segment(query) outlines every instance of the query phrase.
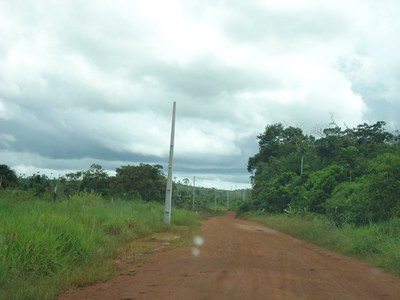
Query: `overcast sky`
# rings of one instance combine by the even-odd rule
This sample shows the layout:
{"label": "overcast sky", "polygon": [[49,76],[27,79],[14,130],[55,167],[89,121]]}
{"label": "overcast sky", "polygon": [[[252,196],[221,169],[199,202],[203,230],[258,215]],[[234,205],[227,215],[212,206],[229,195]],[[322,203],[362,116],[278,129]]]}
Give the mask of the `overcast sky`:
{"label": "overcast sky", "polygon": [[94,162],[111,171],[122,165],[142,163],[161,163],[167,171],[172,103],[177,101],[177,115],[174,171],[177,179],[196,176],[196,184],[233,189],[251,186],[246,169],[248,158],[258,152],[256,136],[269,124],[279,122],[301,127],[306,133],[313,133],[313,128],[328,124],[332,114],[339,125],[355,126],[363,122],[386,121],[388,130],[400,129],[400,0],[323,1],[319,0],[181,0],[137,0],[68,0],[0,0],[0,160],[21,174],[30,175],[37,171],[56,174],[87,169]]}

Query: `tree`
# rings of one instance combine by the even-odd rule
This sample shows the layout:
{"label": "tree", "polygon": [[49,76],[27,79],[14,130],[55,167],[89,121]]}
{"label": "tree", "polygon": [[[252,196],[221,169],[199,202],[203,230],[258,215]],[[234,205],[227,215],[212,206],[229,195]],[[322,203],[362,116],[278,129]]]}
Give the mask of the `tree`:
{"label": "tree", "polygon": [[342,148],[350,146],[354,143],[351,137],[351,134],[347,134],[343,131],[342,131],[340,127],[336,126],[332,128],[327,128],[323,130],[324,136],[316,141],[315,144],[317,153],[319,156],[325,163],[327,165],[331,163],[334,163],[339,153]]}
{"label": "tree", "polygon": [[[348,221],[358,225],[370,221],[382,220],[396,216],[400,216],[400,146],[400,137],[399,132],[389,133],[384,128],[386,122],[380,121],[371,125],[365,123],[353,128],[342,129],[332,120],[330,127],[323,129],[323,136],[318,139],[303,134],[300,128],[284,127],[280,124],[268,125],[263,133],[257,136],[259,143],[259,152],[248,159],[248,170],[251,174],[253,189],[251,202],[243,204],[243,209],[261,209],[271,212],[281,213],[286,204],[297,211],[307,211],[329,215],[336,222]],[[305,167],[303,173],[299,161],[303,155],[307,155]]]}
{"label": "tree", "polygon": [[384,127],[387,123],[380,121],[372,125],[369,125],[365,123],[357,126],[354,130],[354,135],[356,139],[356,145],[362,155],[370,159],[371,159],[387,151],[387,149],[395,140],[395,136],[391,133],[385,131]]}
{"label": "tree", "polygon": [[161,201],[165,198],[165,189],[166,179],[162,171],[162,165],[153,165],[141,163],[139,166],[126,165],[116,169],[116,175],[113,181],[113,192],[119,194],[132,195],[139,195],[143,200],[148,201],[152,200]]}
{"label": "tree", "polygon": [[259,194],[257,202],[259,203],[259,207],[271,213],[283,213],[284,209],[287,207],[290,202],[295,196],[296,191],[293,187],[294,182],[297,176],[295,173],[289,172],[283,172],[278,176],[274,177],[274,179],[268,182],[264,187],[263,191]]}
{"label": "tree", "polygon": [[14,187],[18,185],[18,179],[14,171],[7,166],[8,165],[1,164],[0,167],[0,188],[7,188]]}
{"label": "tree", "polygon": [[31,175],[33,176],[28,177],[28,188],[29,188],[35,191],[35,195],[38,196],[42,196],[47,192],[49,191],[51,186],[49,178],[46,175],[42,174],[42,175],[37,172],[38,173]]}
{"label": "tree", "polygon": [[182,184],[185,184],[183,185],[188,186],[190,184],[190,180],[188,178],[184,178],[183,180],[182,178]]}
{"label": "tree", "polygon": [[283,137],[284,129],[281,123],[266,126],[264,133],[257,136],[259,143],[259,152],[254,156],[249,158],[247,170],[251,173],[257,169],[257,165],[261,162],[267,162],[273,157],[278,156],[279,152],[279,144],[283,141]]}
{"label": "tree", "polygon": [[354,130],[354,135],[356,138],[358,144],[379,144],[392,142],[394,138],[394,135],[384,130],[384,126],[387,124],[383,121],[379,121],[371,126],[366,123],[358,125]]}
{"label": "tree", "polygon": [[341,148],[338,154],[338,159],[341,165],[343,165],[347,170],[349,174],[349,181],[352,182],[355,176],[356,177],[362,175],[362,167],[361,167],[363,163],[358,149],[354,146],[347,146],[349,147]]}
{"label": "tree", "polygon": [[371,161],[370,166],[370,170],[369,181],[367,186],[370,199],[366,209],[373,213],[375,219],[382,220],[395,216],[400,216],[400,156],[389,153],[386,153]]}
{"label": "tree", "polygon": [[107,173],[100,164],[92,164],[89,169],[89,170],[82,172],[82,176],[81,189],[89,191],[95,191],[104,195],[107,195],[109,192],[109,177]]}
{"label": "tree", "polygon": [[310,211],[320,213],[324,213],[324,207],[326,200],[330,198],[335,188],[341,183],[345,182],[347,178],[346,173],[343,167],[338,165],[332,165],[319,171],[314,172],[310,174],[309,178],[305,184],[306,191],[304,196],[307,200],[307,209]]}
{"label": "tree", "polygon": [[69,196],[75,193],[79,193],[81,190],[81,185],[83,174],[82,170],[74,173],[68,173],[65,175],[65,179],[61,177],[61,182],[65,184],[64,191],[64,195]]}
{"label": "tree", "polygon": [[253,172],[257,173],[257,168],[264,163],[269,163],[274,159],[280,159],[285,158],[291,155],[296,155],[295,162],[297,163],[288,165],[285,170],[287,172],[295,172],[302,175],[303,169],[303,162],[304,156],[312,143],[314,139],[308,136],[304,135],[300,128],[292,127],[290,126],[286,128],[280,123],[269,125],[265,129],[264,133],[257,136],[259,140],[259,152],[249,159],[247,168],[249,172]]}
{"label": "tree", "polygon": [[358,225],[363,225],[368,223],[373,220],[373,214],[366,209],[368,204],[369,194],[367,188],[368,180],[367,175],[352,182],[346,182],[337,186],[331,196],[326,202],[324,206],[325,208],[325,212],[329,219],[333,221],[336,225],[341,226],[347,223]]}

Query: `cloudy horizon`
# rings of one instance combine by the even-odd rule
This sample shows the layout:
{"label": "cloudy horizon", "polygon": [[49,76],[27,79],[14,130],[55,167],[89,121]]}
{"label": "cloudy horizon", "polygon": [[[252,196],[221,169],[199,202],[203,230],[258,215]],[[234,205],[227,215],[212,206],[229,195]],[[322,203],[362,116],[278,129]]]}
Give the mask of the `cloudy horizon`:
{"label": "cloudy horizon", "polygon": [[0,0],[0,160],[21,174],[29,175],[38,171],[48,174],[60,174],[87,169],[95,162],[112,172],[121,165],[144,163],[161,164],[167,172],[172,106],[173,101],[177,102],[174,176],[179,179],[196,177],[196,183],[203,186],[232,189],[250,187],[250,179],[246,169],[248,158],[258,151],[256,136],[264,131],[266,125],[278,122],[301,127],[305,133],[315,134],[315,127],[327,126],[333,116],[337,125],[353,127],[365,122],[385,121],[389,131],[399,129],[400,96],[400,38],[400,2],[393,0],[378,1],[358,0],[328,2],[315,0],[185,1],[131,1],[127,0],[103,1]]}

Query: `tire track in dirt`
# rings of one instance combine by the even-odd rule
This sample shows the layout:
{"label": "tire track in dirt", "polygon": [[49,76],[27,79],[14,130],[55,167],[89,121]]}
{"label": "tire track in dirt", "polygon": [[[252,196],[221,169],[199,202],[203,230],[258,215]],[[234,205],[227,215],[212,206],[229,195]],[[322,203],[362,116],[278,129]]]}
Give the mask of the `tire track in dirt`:
{"label": "tire track in dirt", "polygon": [[400,299],[400,278],[386,273],[368,264],[328,251],[249,221],[235,219],[233,213],[227,216],[211,218],[204,222],[201,232],[205,244],[200,247],[200,256],[193,256],[190,248],[185,248],[150,254],[145,258],[151,262],[138,267],[133,276],[120,275],[105,283],[100,283],[64,294],[58,299],[62,300],[81,299],[247,299],[319,299],[386,299]]}

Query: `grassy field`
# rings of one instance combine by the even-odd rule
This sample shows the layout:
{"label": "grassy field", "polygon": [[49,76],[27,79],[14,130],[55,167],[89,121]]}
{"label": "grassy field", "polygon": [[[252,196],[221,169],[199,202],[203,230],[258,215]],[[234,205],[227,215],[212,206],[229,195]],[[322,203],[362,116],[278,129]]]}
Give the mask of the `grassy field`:
{"label": "grassy field", "polygon": [[180,238],[173,244],[177,246],[187,244],[200,223],[200,217],[188,211],[174,210],[171,225],[163,224],[163,206],[158,203],[147,203],[135,201],[106,201],[97,194],[81,194],[73,196],[67,201],[53,203],[39,199],[26,192],[6,191],[2,190],[0,196],[0,299],[53,299],[61,292],[72,286],[83,285],[110,278],[117,270],[115,260],[126,245],[133,245],[135,240],[160,232],[175,232]]}
{"label": "grassy field", "polygon": [[285,233],[321,246],[371,263],[380,267],[393,274],[400,275],[400,218],[395,218],[385,222],[359,227],[348,225],[338,228],[322,216],[312,215],[297,216],[277,215],[269,215],[257,213],[251,213],[241,217],[254,220]]}

